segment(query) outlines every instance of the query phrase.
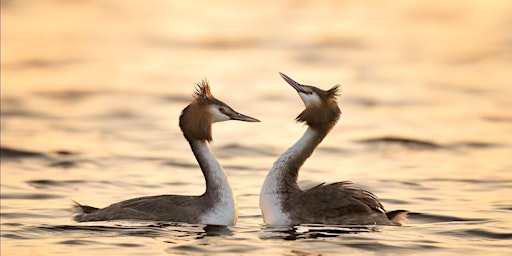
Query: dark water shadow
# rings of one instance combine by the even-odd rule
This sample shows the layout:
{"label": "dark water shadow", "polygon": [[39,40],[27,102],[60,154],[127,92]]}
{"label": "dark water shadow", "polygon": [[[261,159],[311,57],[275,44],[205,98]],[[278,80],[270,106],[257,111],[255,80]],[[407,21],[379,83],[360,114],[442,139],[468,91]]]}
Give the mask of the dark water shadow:
{"label": "dark water shadow", "polygon": [[454,150],[463,148],[476,149],[486,149],[507,146],[500,143],[493,142],[475,141],[463,141],[445,144],[434,142],[430,140],[421,139],[415,138],[410,138],[402,136],[378,136],[378,137],[355,140],[355,142],[371,146],[379,146],[383,145],[388,146],[397,145],[409,150]]}
{"label": "dark water shadow", "polygon": [[432,223],[453,222],[477,222],[488,221],[487,219],[477,218],[464,218],[453,216],[441,215],[425,213],[411,212],[408,215],[409,222],[424,223]]}
{"label": "dark water shadow", "polygon": [[269,239],[292,240],[311,239],[322,238],[337,237],[349,234],[366,233],[379,231],[379,227],[375,225],[351,225],[347,226],[329,225],[320,225],[310,224],[304,225],[290,226],[267,226],[262,229],[263,233],[260,238],[264,240]]}
{"label": "dark water shadow", "polygon": [[495,122],[497,123],[502,122],[506,123],[508,122],[512,122],[512,117],[511,115],[503,114],[493,114],[491,115],[486,115],[482,117],[483,119],[484,120],[490,122]]}
{"label": "dark water shadow", "polygon": [[92,236],[103,236],[107,237],[124,236],[146,237],[155,238],[167,238],[187,240],[202,239],[211,236],[233,236],[233,231],[229,227],[212,225],[194,224],[167,222],[149,222],[127,221],[117,221],[101,223],[95,222],[90,225],[76,224],[78,225],[43,225],[35,228],[39,231],[53,233],[72,234],[76,237],[78,233],[83,236],[82,238]]}
{"label": "dark water shadow", "polygon": [[453,216],[440,215],[424,213],[409,213],[409,219],[416,223],[424,223],[448,226],[452,226],[434,232],[438,234],[450,237],[464,237],[469,239],[484,240],[512,240],[512,233],[507,225],[501,227],[497,229],[495,228],[487,228],[485,224],[497,223],[495,219],[475,218],[464,218]]}
{"label": "dark water shadow", "polygon": [[434,150],[442,148],[443,146],[437,143],[430,141],[412,138],[408,138],[399,136],[381,136],[379,137],[356,140],[356,142],[364,144],[371,145],[388,144],[386,145],[395,144],[400,145],[404,147],[409,149],[428,150]]}
{"label": "dark water shadow", "polygon": [[58,68],[65,67],[83,62],[83,59],[58,59],[38,58],[33,58],[11,63],[9,63],[4,66],[6,68],[18,70],[23,70],[31,68],[46,69]]}
{"label": "dark water shadow", "polygon": [[90,90],[74,89],[66,89],[68,90],[56,91],[36,91],[32,93],[36,96],[58,101],[63,101],[67,103],[75,103],[79,101],[85,100],[98,95],[102,94],[104,92]]}
{"label": "dark water shadow", "polygon": [[[269,239],[292,240],[327,238],[338,237],[353,234],[379,232],[388,227],[399,229],[407,228],[409,223],[413,225],[418,224],[467,224],[468,227],[478,225],[483,222],[489,222],[490,220],[482,218],[466,218],[453,216],[413,212],[408,212],[408,223],[403,226],[360,225],[351,225],[347,226],[337,225],[328,225],[312,224],[292,226],[266,226],[261,229],[263,233],[260,238],[264,240]],[[512,239],[512,233],[500,233],[482,229],[469,229],[458,229],[450,231],[441,231],[447,232],[451,235],[461,236],[461,232],[466,235],[470,234],[474,236],[480,236],[480,238],[493,239]],[[365,246],[358,242],[357,245]],[[453,235],[449,232],[455,232]]]}
{"label": "dark water shadow", "polygon": [[0,146],[0,156],[3,162],[14,162],[18,163],[24,161],[42,160],[43,161],[42,165],[53,168],[68,169],[75,168],[84,164],[89,164],[96,165],[97,163],[93,160],[81,158],[79,153],[64,149],[62,149],[51,151],[38,151],[22,149],[5,146]]}
{"label": "dark water shadow", "polygon": [[480,239],[504,240],[512,240],[512,232],[503,233],[501,232],[495,232],[487,230],[476,228],[477,229],[458,230],[445,232],[445,234],[448,234],[453,236],[474,237]]}
{"label": "dark water shadow", "polygon": [[88,183],[88,181],[80,180],[68,180],[62,181],[58,180],[46,179],[40,179],[38,180],[29,180],[24,183],[28,184],[28,185],[38,189],[45,189],[51,187],[63,187],[74,186],[78,184],[84,184]]}
{"label": "dark water shadow", "polygon": [[463,178],[431,178],[427,179],[424,179],[418,180],[418,183],[435,182],[458,182],[462,183],[479,184],[512,184],[512,179],[487,179],[483,180],[479,179]]}
{"label": "dark water shadow", "polygon": [[3,200],[11,199],[24,200],[37,200],[56,199],[62,198],[65,196],[55,194],[43,193],[2,193],[1,198]]}
{"label": "dark water shadow", "polygon": [[39,152],[27,150],[12,148],[4,146],[0,146],[0,157],[4,160],[12,159],[29,158],[48,158],[48,156],[41,152]]}
{"label": "dark water shadow", "polygon": [[49,159],[69,157],[77,156],[79,153],[64,149],[60,149],[52,151],[47,152],[43,152],[23,149],[10,147],[3,145],[0,148],[0,157],[4,160],[30,158],[34,158]]}

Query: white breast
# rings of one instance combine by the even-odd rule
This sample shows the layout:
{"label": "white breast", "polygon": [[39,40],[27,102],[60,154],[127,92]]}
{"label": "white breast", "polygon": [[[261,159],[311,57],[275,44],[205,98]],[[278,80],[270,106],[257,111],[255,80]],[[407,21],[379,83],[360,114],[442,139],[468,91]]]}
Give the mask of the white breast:
{"label": "white breast", "polygon": [[208,163],[208,171],[204,173],[207,175],[209,180],[215,181],[218,185],[215,189],[219,189],[213,192],[216,197],[211,199],[215,200],[213,208],[206,212],[201,217],[201,223],[205,224],[230,226],[236,223],[238,215],[238,208],[236,199],[227,178],[226,174],[209,149],[208,145],[204,142],[200,141],[196,141],[191,145],[196,149],[197,153],[203,157],[205,162]]}
{"label": "white breast", "polygon": [[201,218],[201,223],[206,224],[213,225],[217,225],[230,226],[236,224],[238,215],[237,206],[237,201],[233,196],[232,199],[227,198],[223,198],[221,201],[216,203],[214,208],[210,211],[204,214]]}
{"label": "white breast", "polygon": [[288,214],[284,212],[282,208],[283,200],[284,195],[281,193],[279,183],[281,179],[279,171],[281,166],[284,162],[282,158],[279,158],[274,164],[274,165],[267,176],[262,186],[260,193],[260,209],[261,209],[264,221],[268,225],[290,225],[291,223],[290,219]]}
{"label": "white breast", "polygon": [[288,214],[282,211],[282,197],[278,194],[266,194],[262,193],[260,196],[260,209],[261,209],[264,221],[268,225],[290,225],[291,221]]}

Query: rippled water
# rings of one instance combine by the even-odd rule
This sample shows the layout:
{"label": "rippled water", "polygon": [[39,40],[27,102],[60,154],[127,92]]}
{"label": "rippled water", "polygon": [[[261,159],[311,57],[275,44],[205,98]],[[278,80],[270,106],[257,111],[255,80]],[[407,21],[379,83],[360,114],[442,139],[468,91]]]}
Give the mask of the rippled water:
{"label": "rippled water", "polygon": [[[299,1],[214,1],[200,4],[177,1],[37,1],[29,2],[2,1],[1,76],[1,255],[63,255],[268,254],[289,255],[350,254],[510,255],[512,246],[512,99],[512,5],[507,1],[419,2]],[[303,167],[300,178],[304,187],[327,181],[350,180],[378,194],[387,209],[410,209],[410,223],[402,227],[359,226],[355,227],[305,225],[287,228],[264,227],[258,205],[258,193],[267,171],[279,154],[300,137],[305,128],[292,120],[303,108],[299,98],[278,75],[280,71],[303,83],[325,88],[341,83],[343,91],[339,101],[343,114],[340,122]],[[225,228],[185,224],[123,221],[115,222],[73,223],[71,201],[102,207],[132,197],[162,194],[201,194],[204,189],[203,177],[177,125],[178,114],[188,104],[195,83],[206,77],[210,81],[214,95],[240,112],[262,119],[261,123],[228,122],[215,125],[212,149],[227,172],[240,204],[238,225]]]}

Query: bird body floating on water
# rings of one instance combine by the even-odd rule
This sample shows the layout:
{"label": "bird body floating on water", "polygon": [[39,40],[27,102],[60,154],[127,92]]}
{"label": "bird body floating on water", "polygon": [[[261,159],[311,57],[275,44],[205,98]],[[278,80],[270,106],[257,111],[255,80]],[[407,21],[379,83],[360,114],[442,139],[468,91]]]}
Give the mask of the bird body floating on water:
{"label": "bird body floating on water", "polygon": [[306,190],[302,190],[297,183],[299,169],[309,157],[337,122],[341,114],[337,103],[338,85],[326,91],[313,86],[300,84],[284,74],[280,73],[283,79],[296,90],[306,107],[304,111],[295,119],[299,122],[304,122],[308,127],[302,137],[293,145],[289,148],[275,161],[266,178],[261,189],[260,198],[260,206],[263,216],[264,222],[269,225],[327,224],[338,225],[400,225],[406,221],[407,211],[401,210],[386,212],[378,198],[372,193],[359,187],[348,181],[338,182],[330,184],[321,184]]}
{"label": "bird body floating on water", "polygon": [[171,195],[165,195],[141,197],[119,202],[101,209],[76,203],[74,208],[79,212],[74,218],[77,222],[94,221],[123,220],[142,220],[161,221],[182,222],[196,224],[221,225],[226,226],[233,225],[237,222],[238,212],[237,203],[225,172],[209,148],[209,143],[212,139],[212,123],[230,120],[236,120],[248,122],[260,122],[257,119],[238,113],[226,104],[218,100],[211,94],[210,87],[207,81],[203,80],[197,87],[194,96],[194,100],[183,110],[179,119],[179,124],[184,136],[189,143],[193,153],[204,175],[206,183],[206,192],[199,196]]}

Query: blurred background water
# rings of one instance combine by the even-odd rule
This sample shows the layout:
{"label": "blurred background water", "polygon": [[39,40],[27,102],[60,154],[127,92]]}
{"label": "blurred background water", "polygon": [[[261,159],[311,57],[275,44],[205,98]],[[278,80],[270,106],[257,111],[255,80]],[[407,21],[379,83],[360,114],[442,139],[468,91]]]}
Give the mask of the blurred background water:
{"label": "blurred background water", "polygon": [[[369,254],[508,255],[512,252],[512,83],[512,1],[115,1],[48,0],[30,1],[3,0],[1,6],[1,255],[164,255],[169,254],[300,255]],[[277,75],[282,71],[299,82],[326,89],[337,83],[343,86],[339,101],[343,114],[340,121],[299,173],[302,187],[348,179],[378,194],[388,210],[405,209],[412,211],[409,223],[403,227],[348,227],[304,225],[286,229],[264,227],[258,205],[258,193],[266,173],[278,155],[299,138],[306,128],[292,121],[304,108],[296,93]],[[213,94],[240,112],[262,119],[261,123],[228,122],[214,125],[213,151],[226,170],[239,201],[239,224],[223,229],[187,224],[132,222],[76,223],[72,221],[71,200],[100,207],[138,196],[165,194],[201,194],[204,189],[203,177],[176,122],[181,111],[190,101],[195,84],[205,77],[211,82]]]}

